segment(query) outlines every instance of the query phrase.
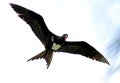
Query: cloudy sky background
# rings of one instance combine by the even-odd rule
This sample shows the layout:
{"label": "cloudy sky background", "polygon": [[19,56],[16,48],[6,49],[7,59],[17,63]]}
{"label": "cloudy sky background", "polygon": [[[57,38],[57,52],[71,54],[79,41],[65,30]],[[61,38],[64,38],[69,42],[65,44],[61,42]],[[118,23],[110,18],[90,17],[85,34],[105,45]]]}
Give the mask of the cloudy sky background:
{"label": "cloudy sky background", "polygon": [[[57,83],[81,83],[79,82],[88,83],[116,83],[119,81],[120,73],[120,67],[119,62],[120,64],[119,52],[112,52],[113,49],[117,49],[115,45],[118,47],[119,44],[114,44],[114,40],[119,40],[120,17],[120,0],[84,0],[29,0],[5,0],[0,2],[0,39],[0,48],[1,52],[0,53],[0,73],[1,83],[22,83],[26,82],[33,83]],[[9,3],[15,3],[32,10],[42,15],[43,16],[48,27],[51,31],[58,35],[65,33],[69,34],[68,40],[85,41],[92,45],[104,55],[110,62],[111,66],[91,60],[82,56],[69,54],[65,53],[55,53],[51,64],[49,68],[50,69],[46,69],[46,64],[44,60],[39,60],[27,62],[28,59],[42,51],[44,47],[31,30],[29,26],[22,20],[21,20],[9,5]],[[111,50],[112,46],[114,48]]]}

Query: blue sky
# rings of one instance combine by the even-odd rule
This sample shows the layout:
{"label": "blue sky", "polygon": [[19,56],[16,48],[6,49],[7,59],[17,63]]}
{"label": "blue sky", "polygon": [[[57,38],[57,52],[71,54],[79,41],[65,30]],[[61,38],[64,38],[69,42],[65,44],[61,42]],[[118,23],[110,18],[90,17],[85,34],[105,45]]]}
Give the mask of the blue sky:
{"label": "blue sky", "polygon": [[[1,26],[0,31],[0,36],[1,40],[0,47],[1,52],[0,53],[0,63],[1,67],[0,72],[0,77],[3,77],[0,81],[6,83],[10,82],[14,83],[19,82],[25,82],[34,83],[32,82],[38,83],[42,82],[47,83],[56,83],[54,82],[61,83],[66,83],[64,82],[74,83],[72,82],[79,83],[81,82],[86,83],[109,83],[115,83],[119,80],[120,74],[119,69],[116,73],[112,74],[109,74],[110,72],[111,67],[116,67],[118,64],[120,60],[118,59],[117,58],[116,63],[108,53],[107,54],[108,49],[106,49],[110,42],[111,38],[113,38],[120,25],[120,1],[118,0],[90,0],[92,1],[86,0],[32,0],[3,0],[5,1],[1,1],[0,6],[1,11],[0,20],[1,24],[0,25]],[[39,60],[28,62],[27,61],[28,59],[42,51],[44,48],[40,41],[35,36],[28,25],[22,20],[21,20],[9,5],[9,3],[13,3],[18,4],[34,11],[42,15],[43,16],[48,27],[51,31],[58,35],[62,35],[64,33],[70,34],[68,40],[82,41],[86,41],[87,42],[93,46],[103,54],[110,61],[111,65],[111,66],[95,61],[89,59],[82,56],[69,54],[65,53],[54,53],[53,59],[49,69],[47,71],[46,68],[46,64],[44,60]]]}

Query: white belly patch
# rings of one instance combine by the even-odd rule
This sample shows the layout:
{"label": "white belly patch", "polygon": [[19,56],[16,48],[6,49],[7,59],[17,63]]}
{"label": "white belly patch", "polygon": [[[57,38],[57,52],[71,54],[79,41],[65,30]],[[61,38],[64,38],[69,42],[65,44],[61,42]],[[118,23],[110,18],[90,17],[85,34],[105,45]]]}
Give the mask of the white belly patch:
{"label": "white belly patch", "polygon": [[62,46],[59,44],[53,43],[52,48],[53,50],[57,50]]}

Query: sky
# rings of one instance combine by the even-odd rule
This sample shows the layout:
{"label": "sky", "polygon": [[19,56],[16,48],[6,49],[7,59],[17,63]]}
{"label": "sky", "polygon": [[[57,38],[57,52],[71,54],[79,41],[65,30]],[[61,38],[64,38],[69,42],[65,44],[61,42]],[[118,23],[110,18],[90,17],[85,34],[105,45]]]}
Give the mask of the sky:
{"label": "sky", "polygon": [[[119,80],[120,74],[120,70],[119,70],[110,76],[111,75],[109,70],[111,66],[115,65],[119,65],[116,61],[116,64],[114,62],[114,61],[110,55],[106,52],[106,48],[109,44],[110,40],[113,36],[120,25],[120,1],[118,0],[82,0],[27,0],[3,0],[5,1],[0,1],[0,15],[1,13],[0,18],[0,39],[1,37],[0,44],[0,51],[1,49],[0,56],[0,75],[1,79],[0,82],[3,83],[9,83],[7,82],[14,83],[22,83],[26,82],[33,83],[41,83],[39,82],[46,83],[74,83],[81,83],[79,82],[88,83],[117,83]],[[64,53],[54,53],[53,59],[49,69],[46,69],[46,63],[43,59],[27,62],[28,59],[39,53],[44,50],[44,46],[42,44],[34,34],[31,30],[29,26],[24,21],[20,19],[10,6],[9,3],[14,3],[22,6],[34,11],[39,14],[42,15],[49,29],[54,33],[58,35],[63,35],[61,34],[67,33],[69,36],[68,41],[85,41],[87,42],[98,50],[107,58],[111,65],[110,67],[106,64],[95,61],[92,60],[82,56]]]}

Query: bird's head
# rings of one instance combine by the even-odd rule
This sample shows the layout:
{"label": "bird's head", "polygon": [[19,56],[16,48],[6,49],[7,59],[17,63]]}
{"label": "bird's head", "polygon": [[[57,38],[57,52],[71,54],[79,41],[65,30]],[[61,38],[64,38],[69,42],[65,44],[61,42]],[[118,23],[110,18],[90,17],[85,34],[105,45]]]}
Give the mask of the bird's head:
{"label": "bird's head", "polygon": [[66,40],[68,38],[68,34],[63,34],[63,38]]}

